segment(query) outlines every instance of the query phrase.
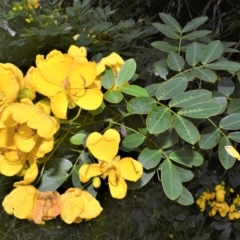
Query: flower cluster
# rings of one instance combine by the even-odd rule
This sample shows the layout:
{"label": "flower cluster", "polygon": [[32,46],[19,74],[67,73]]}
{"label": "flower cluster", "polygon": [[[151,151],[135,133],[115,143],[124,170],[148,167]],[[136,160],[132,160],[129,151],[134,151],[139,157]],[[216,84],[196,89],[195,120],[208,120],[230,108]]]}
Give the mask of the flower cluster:
{"label": "flower cluster", "polygon": [[200,207],[200,211],[205,211],[207,208],[209,216],[214,216],[218,213],[221,217],[225,217],[228,216],[229,220],[233,220],[240,219],[240,198],[238,194],[229,205],[228,201],[226,199],[226,195],[228,191],[233,193],[233,189],[229,188],[230,189],[226,189],[224,181],[222,183],[215,186],[215,192],[211,192],[208,190],[203,193],[197,200],[196,202],[199,207]]}
{"label": "flower cluster", "polygon": [[111,194],[113,198],[121,199],[125,197],[127,190],[127,185],[125,180],[133,181],[137,181],[142,175],[143,171],[143,167],[141,163],[135,160],[130,157],[121,158],[120,156],[116,156],[119,148],[120,134],[116,130],[112,129],[108,129],[103,135],[97,132],[90,134],[87,139],[86,144],[89,150],[94,157],[98,159],[98,163],[90,164],[91,165],[85,164],[81,167],[79,171],[79,175],[81,182],[85,183],[89,181],[92,177],[100,176],[104,179],[108,176],[108,182]]}
{"label": "flower cluster", "polygon": [[[66,124],[69,109],[77,108],[87,110],[96,110],[103,103],[103,96],[100,75],[109,67],[114,74],[113,80],[115,80],[124,62],[115,52],[104,58],[98,63],[88,61],[86,48],[72,45],[66,54],[56,50],[51,51],[46,57],[39,54],[36,58],[36,67],[30,67],[25,76],[17,67],[10,63],[0,64],[0,173],[7,176],[21,176],[22,180],[14,183],[15,189],[3,200],[3,206],[6,212],[18,218],[31,220],[38,224],[44,224],[46,220],[52,219],[60,215],[61,219],[67,223],[79,223],[84,219],[89,220],[96,217],[101,213],[102,209],[97,200],[88,192],[78,188],[69,188],[65,193],[60,194],[56,191],[49,191],[41,192],[32,185],[38,182],[43,172],[39,173],[39,164],[49,161],[43,157],[54,149],[54,137],[61,127],[61,121]],[[92,183],[95,188],[99,187],[101,183],[100,176],[104,179],[107,177],[112,196],[116,198],[124,198],[128,189],[125,180],[136,181],[140,178],[143,172],[143,167],[141,163],[129,157],[121,159],[117,154],[119,147],[120,135],[115,129],[109,129],[102,135],[96,132],[89,135],[86,145],[93,156],[98,159],[98,163],[87,165],[83,165],[79,172],[80,180],[85,183],[92,179]],[[38,1],[31,1],[33,8],[37,7]],[[118,91],[113,82],[112,90]]]}
{"label": "flower cluster", "polygon": [[[1,75],[0,86],[0,163],[0,173],[7,176],[14,176],[12,175],[24,176],[23,181],[15,183],[15,186],[20,185],[28,185],[34,181],[38,174],[37,159],[42,157],[53,149],[54,141],[53,135],[59,130],[59,122],[57,118],[53,116],[50,116],[50,109],[49,102],[45,100],[41,100],[35,104],[31,101],[35,98],[35,93],[26,83],[22,73],[17,67],[8,63],[6,64],[0,64],[0,71]],[[22,95],[22,99],[18,100],[18,95]],[[31,96],[27,98],[30,94]]]}
{"label": "flower cluster", "polygon": [[53,192],[49,191],[45,192],[39,192],[32,184],[27,186],[21,186],[14,189],[10,194],[6,196],[3,202],[3,206],[5,210],[8,214],[12,214],[16,217],[22,219],[27,219],[33,221],[37,224],[45,224],[44,220],[49,220],[55,218],[60,215],[61,219],[68,224],[75,223],[80,223],[84,219],[89,220],[98,216],[101,212],[103,210],[98,201],[89,193],[78,188],[72,188],[68,189],[65,193],[61,195],[57,192]]}

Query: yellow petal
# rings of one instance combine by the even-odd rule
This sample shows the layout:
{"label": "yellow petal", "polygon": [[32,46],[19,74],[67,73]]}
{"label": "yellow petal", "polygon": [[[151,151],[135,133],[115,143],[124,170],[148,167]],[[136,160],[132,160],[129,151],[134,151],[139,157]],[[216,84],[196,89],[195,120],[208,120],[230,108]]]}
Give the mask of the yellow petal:
{"label": "yellow petal", "polygon": [[83,203],[84,207],[83,211],[80,213],[79,217],[82,218],[87,219],[89,220],[98,216],[102,211],[103,210],[99,203],[91,194],[86,191],[83,191],[82,194]]}
{"label": "yellow petal", "polygon": [[46,114],[49,115],[50,115],[51,112],[50,103],[49,99],[45,98],[41,100],[36,103],[35,106]]}
{"label": "yellow petal", "polygon": [[95,79],[97,75],[97,73],[96,64],[92,62],[86,62],[88,63],[78,64],[74,65],[71,70],[69,74],[69,80],[71,89],[72,88],[77,88],[80,86],[81,88],[85,88],[91,85]]}
{"label": "yellow petal", "polygon": [[73,98],[74,103],[78,105],[80,107],[86,110],[94,110],[96,109],[102,104],[103,100],[103,94],[99,88],[93,88],[91,89],[87,89],[85,90],[85,94],[79,97],[77,97]]}
{"label": "yellow petal", "polygon": [[33,116],[27,123],[27,124],[30,128],[35,129],[37,130],[37,134],[41,137],[45,138],[49,138],[53,136],[57,131],[58,129],[58,125],[55,119],[51,117],[43,112],[37,112],[37,113],[33,115]]}
{"label": "yellow petal", "polygon": [[61,119],[65,119],[67,118],[66,113],[67,115],[68,100],[66,94],[64,92],[60,92],[52,98],[50,100],[50,104],[52,111],[56,117],[57,117]]}
{"label": "yellow petal", "polygon": [[221,189],[217,191],[216,192],[216,198],[217,202],[221,202],[220,203],[224,202],[226,193],[226,191],[222,189]]}
{"label": "yellow petal", "polygon": [[81,213],[83,211],[84,207],[83,200],[81,196],[76,196],[74,189],[72,187],[71,191],[68,191],[61,195],[60,200],[62,203],[60,214],[61,219],[68,224],[70,224],[74,222]]}
{"label": "yellow petal", "polygon": [[89,164],[85,164],[81,166],[79,170],[79,175],[80,181],[84,183],[89,181],[92,177],[98,176],[102,174],[100,167],[100,164],[93,164],[87,165]]}
{"label": "yellow petal", "polygon": [[26,98],[21,100],[21,103],[14,103],[4,109],[1,116],[1,121],[7,126],[9,126],[9,123],[13,125],[14,121],[21,124],[27,122],[38,110],[32,103],[30,99],[26,99]]}
{"label": "yellow petal", "polygon": [[25,161],[21,162],[23,161],[16,161],[16,164],[10,164],[5,157],[6,156],[1,155],[0,158],[0,170],[1,174],[2,174],[6,176],[13,176],[17,174],[22,168]]}
{"label": "yellow petal", "polygon": [[14,140],[16,145],[18,149],[26,153],[31,151],[35,145],[39,137],[34,131],[25,124],[21,124],[17,129],[17,132],[14,137]]}
{"label": "yellow petal", "polygon": [[3,128],[5,129],[0,129],[0,148],[8,148],[15,149],[16,147],[15,148],[14,138],[15,132],[14,128]]}
{"label": "yellow petal", "polygon": [[97,132],[91,133],[88,137],[86,143],[86,145],[95,158],[100,159],[98,160],[110,161],[116,156],[118,151],[120,140],[120,135],[116,130],[112,129],[108,129],[103,135]]}
{"label": "yellow petal", "polygon": [[73,57],[74,61],[76,61],[81,64],[82,63],[88,62],[87,57],[86,59],[87,55],[87,52],[85,47],[80,47],[80,48],[74,45],[71,45],[68,50],[68,54],[72,56],[70,57]]}
{"label": "yellow petal", "polygon": [[43,157],[46,153],[50,152],[53,148],[54,143],[54,139],[53,137],[46,139],[39,137],[37,142],[33,149],[32,150],[29,154],[34,158],[39,158]]}
{"label": "yellow petal", "polygon": [[[14,68],[18,68],[11,64],[0,64],[0,74],[1,78],[0,85],[0,106],[3,104],[7,104],[15,101],[17,98],[18,93],[20,89],[20,84],[17,80],[18,76],[17,77],[17,71],[14,71]],[[23,81],[23,77],[22,76],[20,76],[18,77],[22,78]],[[19,68],[18,71],[20,72]]]}
{"label": "yellow petal", "polygon": [[225,149],[228,153],[230,155],[233,157],[238,159],[239,161],[240,159],[240,155],[239,154],[234,147],[230,146],[225,146]]}
{"label": "yellow petal", "polygon": [[72,66],[73,62],[73,60],[69,55],[63,54],[59,51],[55,50],[53,50],[46,56],[45,60],[41,55],[36,57],[36,64],[42,77],[47,81],[52,84],[56,85],[61,86],[63,80],[67,78],[68,76],[69,70]]}
{"label": "yellow petal", "polygon": [[127,190],[127,185],[124,179],[120,176],[120,178],[118,180],[118,184],[116,185],[111,183],[111,180],[113,179],[109,179],[109,184],[110,192],[113,198],[120,199],[124,198],[126,196]]}
{"label": "yellow petal", "polygon": [[2,204],[4,208],[5,211],[9,214],[14,214],[15,217],[22,219],[26,219],[31,213],[36,195],[38,193],[37,189],[32,186],[23,186],[21,187],[15,188],[10,194],[5,197]]}
{"label": "yellow petal", "polygon": [[52,97],[56,95],[57,93],[62,91],[62,88],[60,84],[58,85],[52,83],[43,78],[38,68],[31,67],[28,71],[26,77],[25,77],[28,84],[29,85],[30,85],[32,89],[40,93],[45,96]]}
{"label": "yellow petal", "polygon": [[143,172],[143,167],[141,163],[129,157],[128,157],[121,159],[119,162],[120,169],[121,175],[124,179],[131,181],[136,181],[142,176]]}

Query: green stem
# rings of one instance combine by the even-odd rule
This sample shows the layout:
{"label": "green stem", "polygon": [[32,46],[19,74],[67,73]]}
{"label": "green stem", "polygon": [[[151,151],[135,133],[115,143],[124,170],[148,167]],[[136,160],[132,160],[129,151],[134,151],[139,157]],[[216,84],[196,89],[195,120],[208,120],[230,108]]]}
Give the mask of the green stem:
{"label": "green stem", "polygon": [[213,121],[208,118],[207,119],[214,127],[218,128],[220,132],[221,132],[224,137],[228,137],[223,133],[225,132],[222,132],[222,131]]}

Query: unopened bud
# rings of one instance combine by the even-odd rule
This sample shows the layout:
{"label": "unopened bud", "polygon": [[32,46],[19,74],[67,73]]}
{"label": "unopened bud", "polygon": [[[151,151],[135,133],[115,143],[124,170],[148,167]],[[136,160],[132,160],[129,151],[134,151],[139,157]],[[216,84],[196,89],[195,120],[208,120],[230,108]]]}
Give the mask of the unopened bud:
{"label": "unopened bud", "polygon": [[101,184],[101,181],[99,177],[94,177],[92,181],[92,184],[94,188],[99,188]]}
{"label": "unopened bud", "polygon": [[20,90],[18,94],[18,99],[20,100],[24,98],[29,98],[27,99],[34,100],[36,97],[36,95],[34,91],[27,88],[24,88]]}

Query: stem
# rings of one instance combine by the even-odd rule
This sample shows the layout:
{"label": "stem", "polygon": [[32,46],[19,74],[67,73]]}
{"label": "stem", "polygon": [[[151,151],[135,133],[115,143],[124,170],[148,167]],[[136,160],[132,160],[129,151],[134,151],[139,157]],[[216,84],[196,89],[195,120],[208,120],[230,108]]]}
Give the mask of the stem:
{"label": "stem", "polygon": [[214,127],[218,128],[220,132],[221,132],[224,137],[228,137],[223,133],[225,132],[222,132],[222,131],[213,121],[208,118],[207,119]]}

